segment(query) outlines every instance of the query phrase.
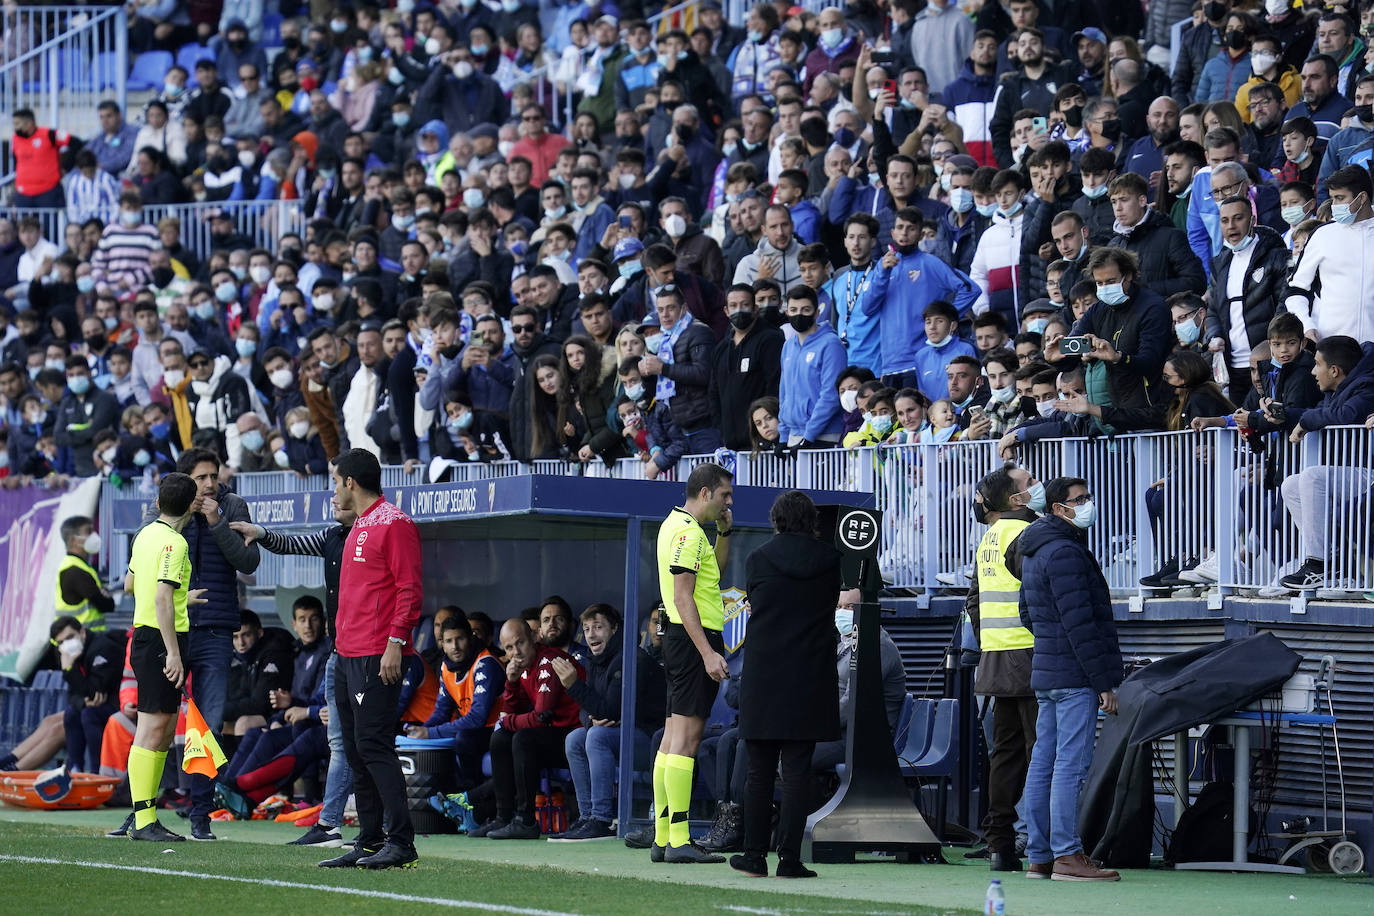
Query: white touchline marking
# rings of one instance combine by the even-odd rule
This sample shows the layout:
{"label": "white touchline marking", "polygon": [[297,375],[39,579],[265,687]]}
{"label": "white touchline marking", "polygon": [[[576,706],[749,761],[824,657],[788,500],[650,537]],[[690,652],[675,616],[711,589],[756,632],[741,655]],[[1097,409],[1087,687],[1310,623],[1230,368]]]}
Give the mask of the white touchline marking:
{"label": "white touchline marking", "polygon": [[427,897],[364,889],[338,887],[300,882],[230,876],[175,870],[153,867],[0,854],[0,862],[11,862],[70,866],[135,872],[155,875],[214,880],[281,888],[293,888],[336,893],[347,895],[457,908],[465,908],[493,912],[516,914],[520,916],[578,916],[571,913],[463,900]]}

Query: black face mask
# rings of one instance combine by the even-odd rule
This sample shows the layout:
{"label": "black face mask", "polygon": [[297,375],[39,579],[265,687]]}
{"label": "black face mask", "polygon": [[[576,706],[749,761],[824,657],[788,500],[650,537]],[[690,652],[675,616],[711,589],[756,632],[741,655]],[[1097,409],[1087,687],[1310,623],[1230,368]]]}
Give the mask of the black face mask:
{"label": "black face mask", "polygon": [[1101,122],[1101,132],[1103,137],[1110,141],[1114,141],[1120,138],[1122,130],[1121,121],[1117,118],[1105,119]]}
{"label": "black face mask", "polygon": [[100,351],[104,349],[108,342],[107,337],[102,334],[98,334],[85,338],[85,342],[90,349],[94,351]]}
{"label": "black face mask", "polygon": [[1066,125],[1075,129],[1081,128],[1083,121],[1083,106],[1078,105],[1074,105],[1063,112]]}
{"label": "black face mask", "polygon": [[282,45],[284,50],[291,51],[299,50],[301,43],[299,37],[289,36],[282,38]]}
{"label": "black face mask", "polygon": [[1029,396],[1022,396],[1019,400],[1019,407],[1021,415],[1027,418],[1035,418],[1039,416],[1037,404],[1033,397]]}
{"label": "black face mask", "polygon": [[1207,20],[1211,22],[1221,21],[1224,17],[1228,8],[1226,4],[1217,0],[1210,0],[1204,6],[1204,15]]}
{"label": "black face mask", "polygon": [[895,242],[893,246],[899,255],[905,256],[909,255],[916,251],[919,243],[908,245],[896,245]]}
{"label": "black face mask", "polygon": [[807,315],[799,314],[790,316],[789,315],[788,320],[792,328],[799,333],[805,333],[811,330],[815,324],[816,320],[814,315]]}
{"label": "black face mask", "polygon": [[759,309],[759,319],[768,325],[774,328],[781,328],[783,324],[787,323],[787,318],[783,315],[779,306],[769,305]]}
{"label": "black face mask", "polygon": [[442,349],[440,352],[443,357],[448,360],[452,360],[456,358],[461,350],[461,344],[454,344]]}
{"label": "black face mask", "polygon": [[1226,33],[1226,43],[1229,48],[1233,50],[1240,50],[1246,47],[1248,43],[1244,33],[1238,30],[1232,30]]}
{"label": "black face mask", "polygon": [[1354,106],[1356,115],[1362,122],[1369,123],[1374,120],[1374,105],[1368,104]]}
{"label": "black face mask", "polygon": [[684,144],[690,142],[694,134],[694,130],[690,125],[684,124],[680,124],[676,126],[675,131],[678,138]]}
{"label": "black face mask", "polygon": [[173,271],[170,267],[160,267],[152,270],[152,279],[155,286],[159,288],[165,288],[175,279],[175,275]]}
{"label": "black face mask", "polygon": [[729,320],[732,326],[739,330],[746,330],[753,325],[757,317],[753,311],[745,310],[740,310],[730,315]]}
{"label": "black face mask", "polygon": [[986,505],[980,500],[975,499],[972,504],[972,514],[975,521],[980,524],[987,524],[987,512]]}

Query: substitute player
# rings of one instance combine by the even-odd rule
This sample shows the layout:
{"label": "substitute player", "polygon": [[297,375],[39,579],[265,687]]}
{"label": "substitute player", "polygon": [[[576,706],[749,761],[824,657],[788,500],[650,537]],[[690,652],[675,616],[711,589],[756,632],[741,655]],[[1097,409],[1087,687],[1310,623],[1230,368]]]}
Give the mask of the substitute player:
{"label": "substitute player", "polygon": [[394,748],[404,670],[403,656],[414,654],[409,642],[420,615],[422,562],[418,529],[411,518],[381,497],[381,469],[376,455],[359,448],[340,454],[333,468],[335,514],[352,511],[358,515],[345,543],[340,572],[335,649],[338,655],[334,685],[344,747],[351,769],[360,831],[354,848],[341,856],[319,863],[321,867],[356,867],[378,869],[414,867],[417,857],[404,777]]}
{"label": "substitute player", "polygon": [[[685,506],[673,510],[660,529],[657,544],[659,583],[668,621],[661,622],[663,659],[668,687],[667,720],[652,774],[656,824],[650,861],[676,863],[720,863],[725,859],[698,848],[690,838],[688,819],[695,757],[707,717],[718,693],[718,683],[728,675],[723,642],[724,610],[719,587],[719,569],[727,563],[731,530],[732,474],[716,463],[698,465],[688,477]],[[717,536],[714,546],[709,542],[703,524],[715,523]]]}
{"label": "substitute player", "polygon": [[158,519],[141,530],[133,542],[126,589],[131,583],[135,601],[131,664],[137,683],[137,725],[127,766],[135,822],[128,834],[132,840],[163,842],[184,841],[185,837],[165,829],[156,817],[155,803],[166,757],[175,729],[184,679],[189,626],[188,603],[200,596],[188,593],[191,569],[187,543],[181,532],[197,494],[197,484],[187,474],[170,473],[160,481],[157,499]]}

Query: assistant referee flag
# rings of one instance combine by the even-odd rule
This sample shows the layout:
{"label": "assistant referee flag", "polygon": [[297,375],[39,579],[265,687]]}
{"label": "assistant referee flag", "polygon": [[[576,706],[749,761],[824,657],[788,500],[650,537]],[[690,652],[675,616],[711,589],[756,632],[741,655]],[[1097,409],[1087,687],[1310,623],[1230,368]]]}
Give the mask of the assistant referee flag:
{"label": "assistant referee flag", "polygon": [[185,744],[183,754],[183,770],[191,774],[200,774],[212,779],[216,777],[220,766],[227,762],[227,758],[205,721],[194,701],[187,697]]}

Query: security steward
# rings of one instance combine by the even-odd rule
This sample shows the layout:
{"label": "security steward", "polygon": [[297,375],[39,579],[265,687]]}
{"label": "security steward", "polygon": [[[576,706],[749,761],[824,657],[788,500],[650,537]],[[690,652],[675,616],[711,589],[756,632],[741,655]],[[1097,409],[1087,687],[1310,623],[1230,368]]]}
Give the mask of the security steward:
{"label": "security steward", "polygon": [[104,615],[113,611],[115,604],[114,599],[102,585],[97,571],[88,560],[100,552],[102,544],[100,535],[94,532],[92,519],[84,516],[72,516],[63,521],[59,530],[67,551],[58,568],[55,601],[55,616],[72,616],[89,632],[103,632],[106,628]]}
{"label": "security steward", "polygon": [[993,871],[1021,871],[1022,865],[1016,850],[1015,807],[1022,793],[1035,736],[1038,705],[1030,684],[1033,635],[1021,624],[1018,607],[1020,585],[1014,542],[1044,507],[1044,487],[1022,468],[1006,467],[991,472],[978,483],[974,499],[974,518],[989,525],[976,551],[975,574],[964,607],[980,643],[982,653],[975,680],[975,694],[993,698],[993,731],[987,773],[988,812],[982,825]]}

